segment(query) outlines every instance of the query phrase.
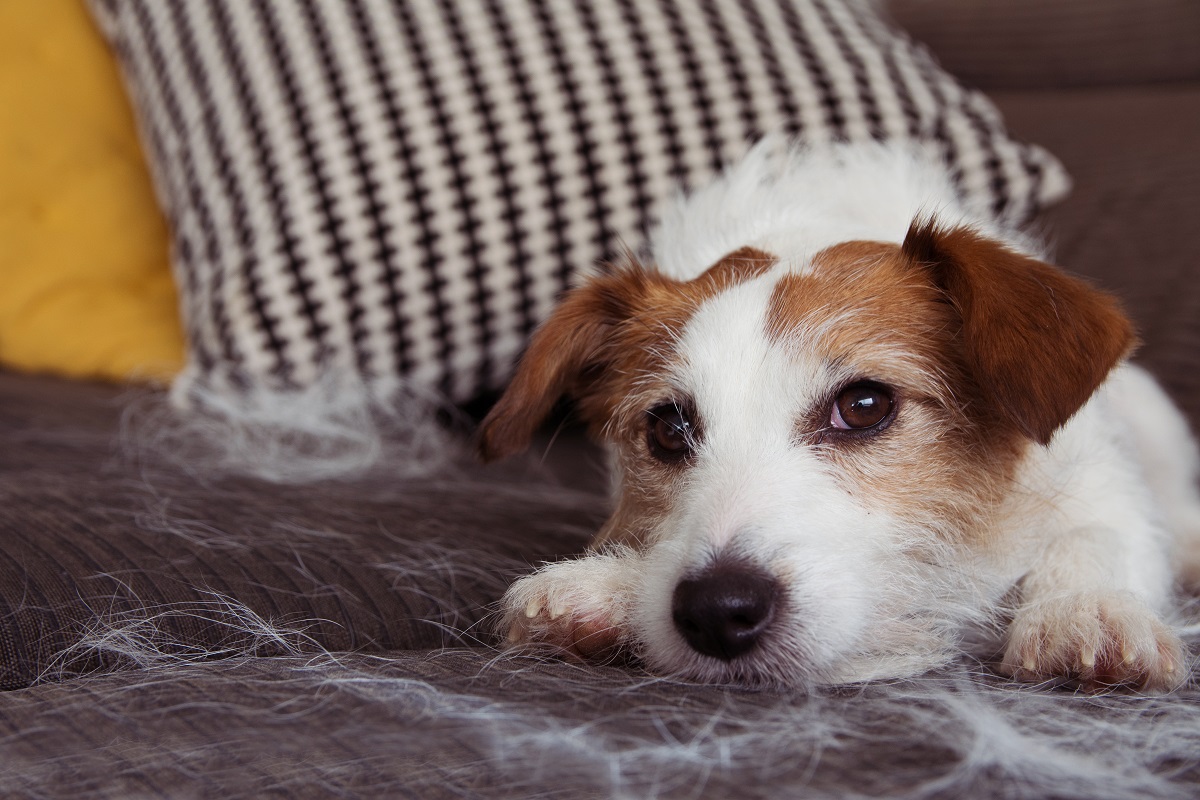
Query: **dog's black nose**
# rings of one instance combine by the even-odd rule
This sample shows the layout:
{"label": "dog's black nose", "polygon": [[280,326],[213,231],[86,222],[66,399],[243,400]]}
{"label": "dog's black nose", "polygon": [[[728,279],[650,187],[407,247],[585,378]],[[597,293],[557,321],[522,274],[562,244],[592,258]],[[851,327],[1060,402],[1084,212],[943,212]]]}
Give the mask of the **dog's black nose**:
{"label": "dog's black nose", "polygon": [[673,594],[672,613],[675,626],[693,649],[703,654],[729,661],[751,650],[774,619],[778,589],[776,581],[761,571],[745,564],[731,564],[718,562],[699,575],[682,580],[676,587]]}

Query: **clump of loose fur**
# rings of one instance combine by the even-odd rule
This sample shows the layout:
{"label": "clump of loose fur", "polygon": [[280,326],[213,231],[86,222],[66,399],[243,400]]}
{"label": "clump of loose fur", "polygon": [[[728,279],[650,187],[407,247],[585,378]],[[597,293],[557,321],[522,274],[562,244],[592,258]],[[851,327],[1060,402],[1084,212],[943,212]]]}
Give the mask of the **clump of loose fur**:
{"label": "clump of loose fur", "polygon": [[332,374],[304,388],[288,390],[253,387],[229,395],[192,387],[185,399],[142,393],[126,405],[121,432],[127,453],[137,456],[151,452],[200,477],[244,475],[281,484],[302,484],[355,477],[384,466],[396,479],[437,475],[465,457],[464,439],[438,420],[439,415],[462,424],[456,411],[436,394],[401,385],[389,392],[369,392],[360,382]]}

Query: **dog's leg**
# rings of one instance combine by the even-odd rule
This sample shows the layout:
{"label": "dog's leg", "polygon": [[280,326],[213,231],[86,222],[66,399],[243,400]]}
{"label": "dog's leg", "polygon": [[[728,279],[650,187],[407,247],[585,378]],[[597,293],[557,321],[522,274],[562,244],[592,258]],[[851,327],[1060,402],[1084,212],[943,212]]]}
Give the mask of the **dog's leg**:
{"label": "dog's leg", "polygon": [[1039,680],[1054,677],[1073,677],[1090,689],[1114,685],[1128,685],[1153,691],[1172,689],[1186,678],[1182,643],[1155,609],[1156,600],[1121,578],[1120,559],[1137,556],[1117,541],[1122,535],[1110,529],[1080,529],[1064,535],[1046,551],[1042,563],[1027,575],[1022,584],[1023,600],[1011,624],[1002,670],[1023,680]]}
{"label": "dog's leg", "polygon": [[502,601],[502,631],[512,646],[533,643],[547,644],[567,654],[588,660],[602,660],[614,657],[625,640],[624,624],[629,596],[631,576],[638,574],[634,562],[640,559],[633,550],[616,549],[572,560],[549,564],[533,574],[520,578],[507,591]]}
{"label": "dog's leg", "polygon": [[1154,691],[1172,689],[1186,678],[1183,643],[1164,621],[1163,612],[1169,607],[1173,588],[1172,549],[1160,498],[1154,495],[1118,415],[1086,413],[1063,429],[1048,458],[1021,479],[1025,486],[1037,486],[1042,499],[1030,522],[1044,537],[1021,584],[1022,600],[1010,628],[1002,670],[1019,678],[1034,680],[1063,676],[1075,678],[1088,688],[1127,685]]}
{"label": "dog's leg", "polygon": [[1130,438],[1137,451],[1146,478],[1166,526],[1173,535],[1177,557],[1176,574],[1185,589],[1200,596],[1200,451],[1184,417],[1150,375],[1138,367],[1126,366],[1114,374],[1110,391],[1112,404],[1117,412],[1131,427],[1133,434]]}

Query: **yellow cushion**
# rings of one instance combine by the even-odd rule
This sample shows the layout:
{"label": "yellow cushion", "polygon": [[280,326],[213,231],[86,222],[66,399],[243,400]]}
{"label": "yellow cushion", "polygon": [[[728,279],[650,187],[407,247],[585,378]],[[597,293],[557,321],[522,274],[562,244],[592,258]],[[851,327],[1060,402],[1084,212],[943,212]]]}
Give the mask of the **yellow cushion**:
{"label": "yellow cushion", "polygon": [[115,62],[80,0],[0,0],[0,367],[92,378],[168,380],[183,366],[184,348],[176,293],[169,268],[167,228],[156,202]]}

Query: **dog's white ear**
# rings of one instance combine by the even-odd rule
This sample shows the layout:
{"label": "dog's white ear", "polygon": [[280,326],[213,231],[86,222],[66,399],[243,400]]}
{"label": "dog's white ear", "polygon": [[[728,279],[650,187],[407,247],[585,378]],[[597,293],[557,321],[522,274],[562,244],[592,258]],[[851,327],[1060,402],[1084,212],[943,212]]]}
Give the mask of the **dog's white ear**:
{"label": "dog's white ear", "polygon": [[939,229],[933,221],[913,222],[903,245],[903,254],[926,271],[955,308],[961,321],[960,339],[967,368],[986,404],[1028,437],[1043,444],[1086,402],[1110,371],[1136,343],[1132,326],[1114,298],[1050,265],[1014,251],[967,228]]}
{"label": "dog's white ear", "polygon": [[533,433],[550,412],[559,398],[577,388],[588,373],[603,368],[605,349],[617,325],[630,317],[643,285],[640,268],[630,267],[612,274],[593,278],[582,286],[569,292],[553,313],[535,332],[510,385],[482,422],[478,437],[478,453],[485,462],[517,454],[527,447]]}

